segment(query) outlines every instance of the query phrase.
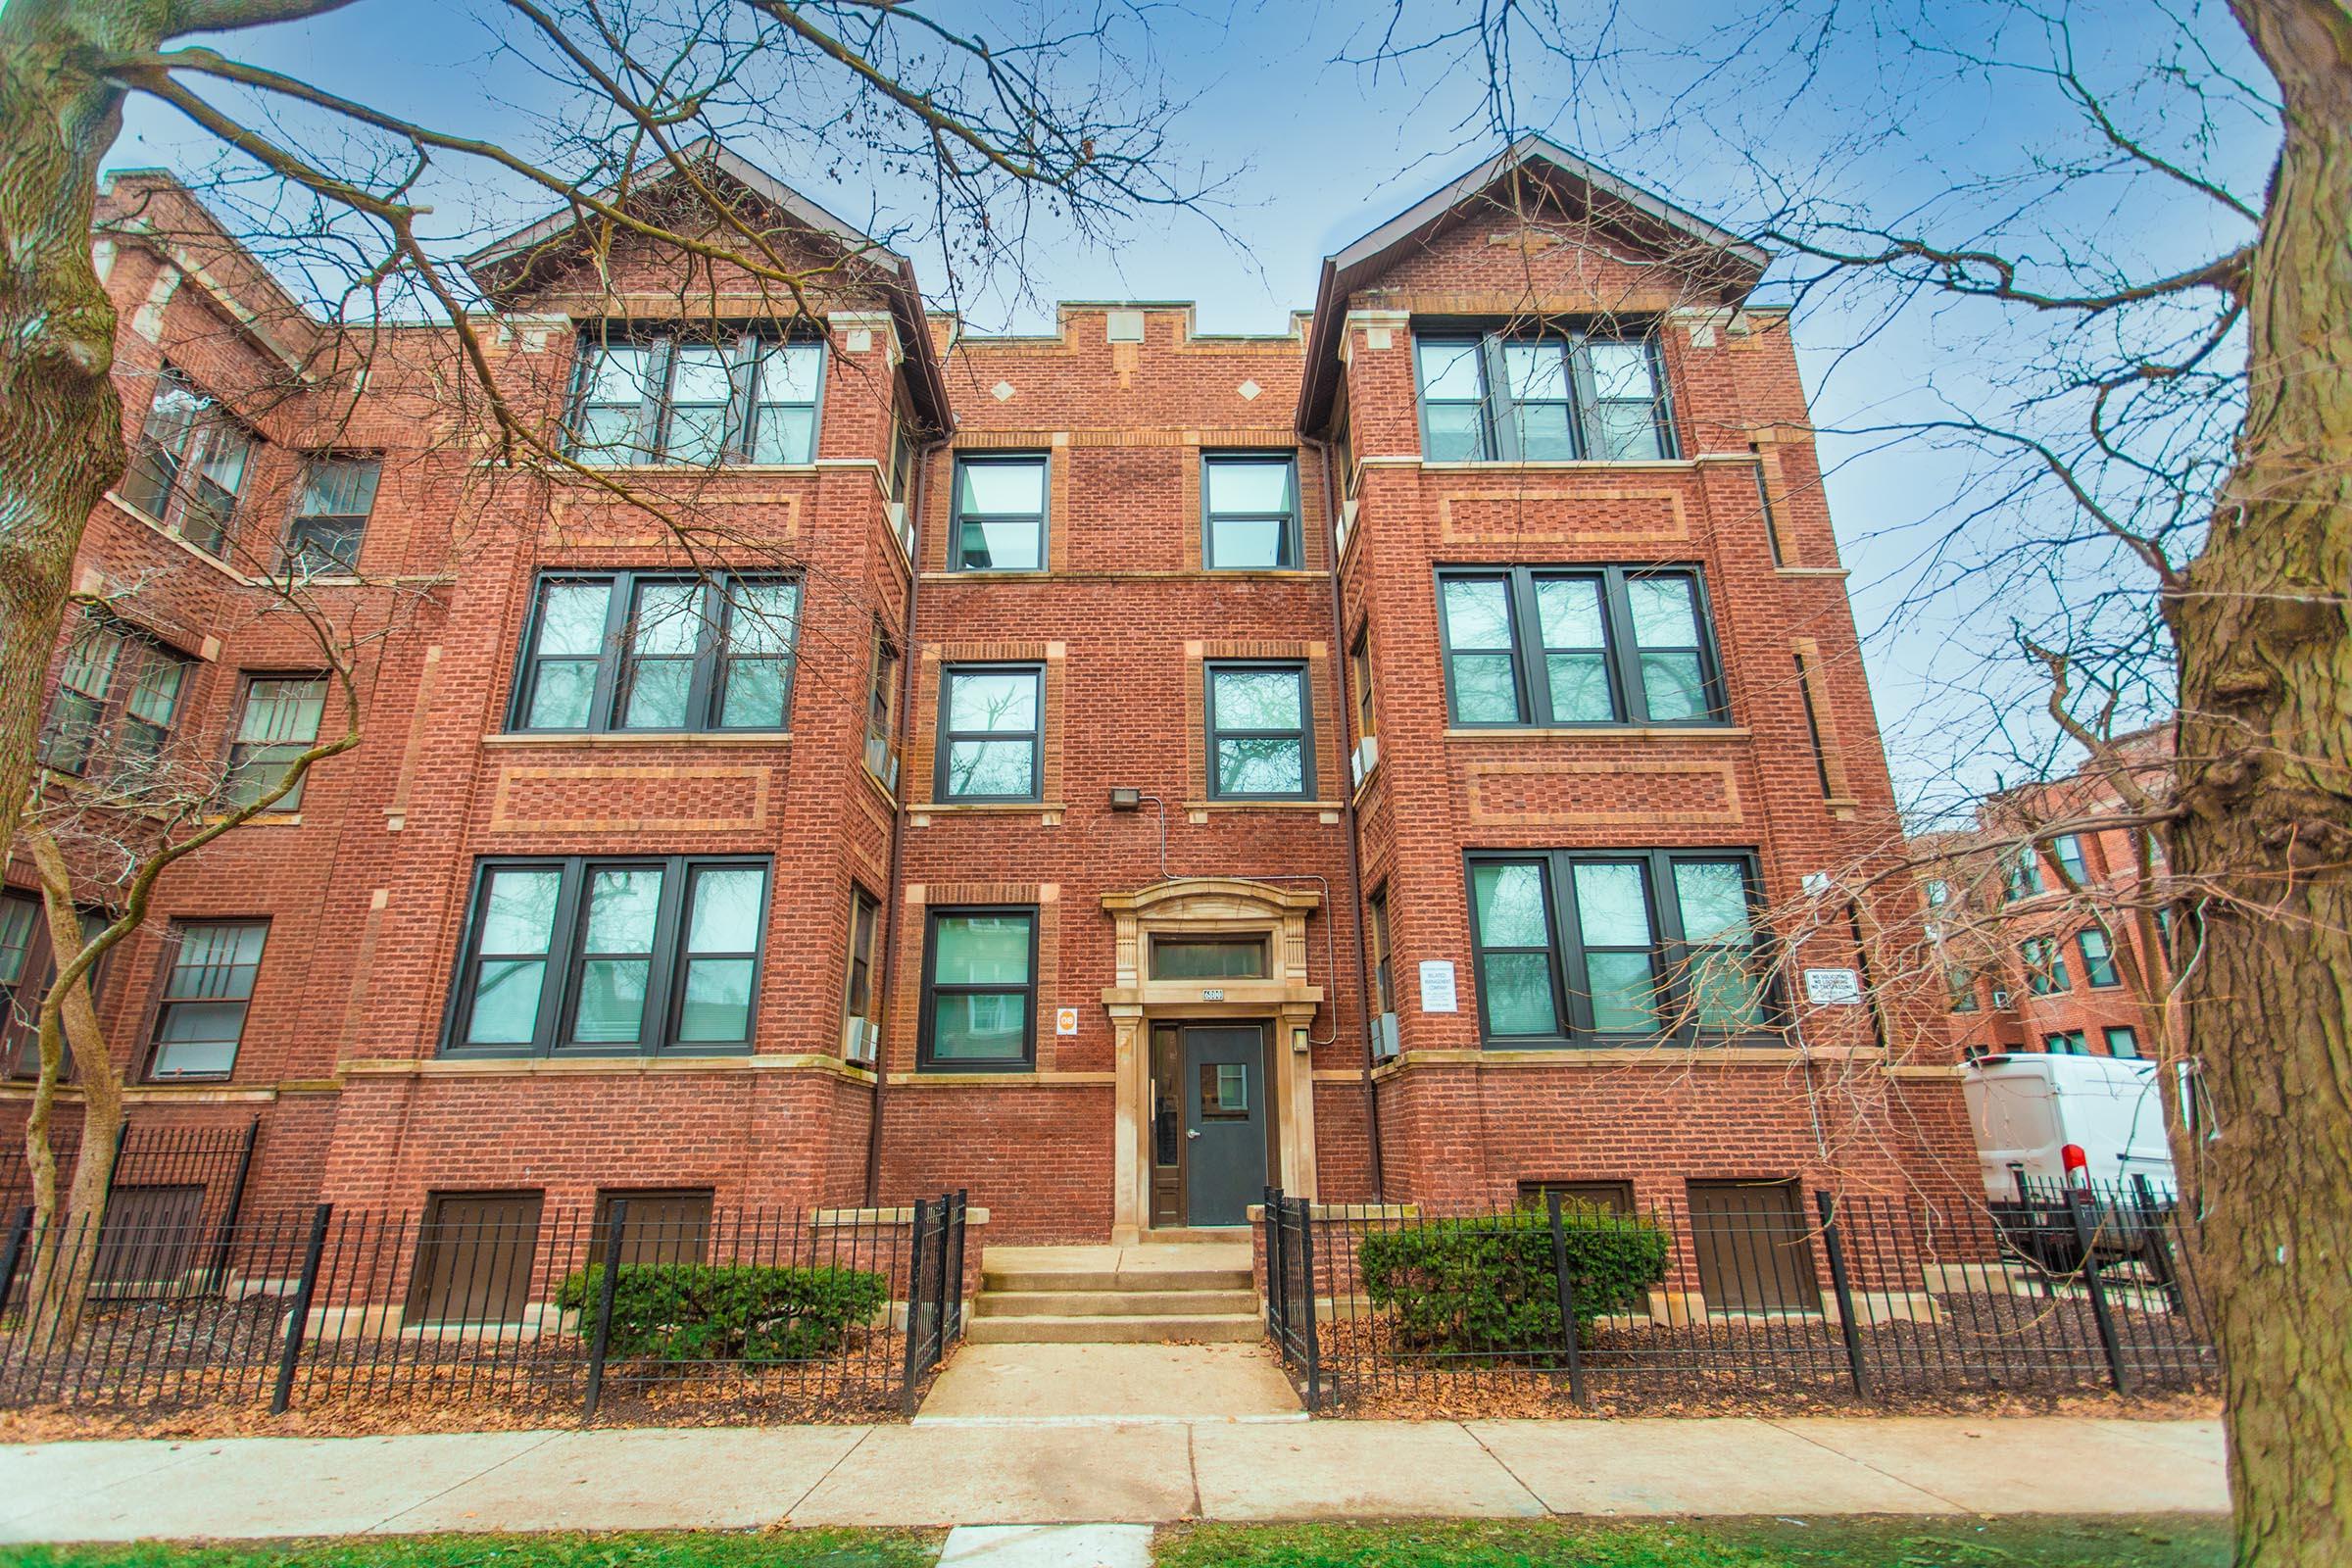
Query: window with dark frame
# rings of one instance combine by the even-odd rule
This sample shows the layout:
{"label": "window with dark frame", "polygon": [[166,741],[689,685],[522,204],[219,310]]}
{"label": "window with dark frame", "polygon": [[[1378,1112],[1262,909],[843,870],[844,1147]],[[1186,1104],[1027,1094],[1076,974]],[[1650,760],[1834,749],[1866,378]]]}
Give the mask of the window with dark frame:
{"label": "window with dark frame", "polygon": [[1369,651],[1369,633],[1368,628],[1356,638],[1349,655],[1349,669],[1356,719],[1356,734],[1359,741],[1375,737],[1378,732],[1376,701],[1374,696],[1373,673]]}
{"label": "window with dark frame", "polygon": [[943,668],[935,784],[936,799],[943,801],[1035,801],[1041,799],[1043,666],[1031,664],[1012,665],[950,665]]}
{"label": "window with dark frame", "polygon": [[568,447],[575,460],[589,465],[806,465],[813,460],[824,357],[823,341],[754,330],[710,335],[664,334],[625,337],[608,329],[593,329],[582,338]]}
{"label": "window with dark frame", "polygon": [[2114,960],[2112,940],[2106,930],[2095,925],[2085,928],[2077,935],[2077,947],[2082,960],[2085,985],[2094,988],[2109,988],[2119,986],[2122,981]]}
{"label": "window with dark frame", "polygon": [[864,756],[865,766],[887,789],[895,792],[898,783],[897,719],[900,686],[898,650],[878,617],[874,624],[870,646]]}
{"label": "window with dark frame", "polygon": [[2050,1033],[2044,1037],[2044,1050],[2046,1054],[2057,1054],[2085,1055],[2089,1054],[2085,1032],[2082,1030],[2069,1030]]}
{"label": "window with dark frame", "polygon": [[1634,462],[1672,459],[1676,449],[1662,370],[1654,340],[1576,332],[1563,335],[1519,334],[1503,330],[1416,326],[1414,342],[1424,459],[1429,462]]}
{"label": "window with dark frame", "polygon": [[1438,572],[1441,624],[1450,721],[1461,727],[1544,727],[1638,723],[1711,724],[1729,722],[1699,572],[1694,568],[1607,567],[1446,567]]}
{"label": "window with dark frame", "polygon": [[269,930],[269,920],[175,920],[171,933],[171,955],[157,1010],[148,1077],[158,1079],[228,1076],[233,1069]]}
{"label": "window with dark frame", "polygon": [[674,857],[501,858],[480,861],[443,1046],[445,1054],[514,1055],[739,1053],[750,1048],[765,928],[770,864],[763,857]]}
{"label": "window with dark frame", "polygon": [[1211,662],[1205,665],[1208,784],[1210,798],[1231,800],[1310,798],[1314,787],[1311,708],[1306,667],[1300,663]]}
{"label": "window with dark frame", "polygon": [[517,666],[508,727],[513,731],[644,732],[786,731],[789,727],[800,608],[800,584],[792,578],[744,575],[712,578],[662,571],[596,573],[549,572],[541,575]]}
{"label": "window with dark frame", "polygon": [[[57,967],[44,909],[37,894],[10,889],[0,893],[0,1072],[13,1079],[33,1080],[39,1073],[38,1019],[40,1006],[56,977]],[[85,908],[79,914],[83,941],[93,939],[110,921],[103,911]],[[110,957],[102,956],[87,977],[88,990],[95,999],[106,980]],[[70,1058],[65,1068],[70,1077],[73,1070]]]}
{"label": "window with dark frame", "polygon": [[1475,852],[1469,858],[1475,971],[1483,1037],[1491,1043],[1571,1044],[1610,1037],[1728,1039],[1764,1030],[1773,1024],[1769,933],[1763,921],[1761,884],[1754,857],[1746,852],[1691,850]]}
{"label": "window with dark frame", "polygon": [[958,454],[955,466],[953,529],[949,547],[949,566],[954,570],[1044,571],[1048,561],[1049,498],[1049,457],[1044,454]]}
{"label": "window with dark frame", "polygon": [[112,618],[94,611],[84,615],[66,654],[58,690],[37,747],[42,765],[61,772],[83,774],[100,758],[125,761],[157,758],[169,740],[193,660]]}
{"label": "window with dark frame", "polygon": [[1298,492],[1295,453],[1231,453],[1202,455],[1203,564],[1209,570],[1294,569],[1299,565]]}
{"label": "window with dark frame", "polygon": [[2031,842],[2016,846],[2008,858],[2004,875],[2005,897],[2008,902],[2015,902],[2038,895],[2046,890],[2038,852]]}
{"label": "window with dark frame", "polygon": [[881,910],[880,903],[861,886],[853,883],[848,948],[849,961],[845,992],[844,1038],[851,1045],[853,1031],[877,1027],[881,1016],[881,1001],[875,964]]}
{"label": "window with dark frame", "polygon": [[2049,843],[2050,858],[2074,885],[2085,886],[2091,881],[2082,840],[2078,834],[2056,835]]}
{"label": "window with dark frame", "polygon": [[2020,947],[2030,992],[2037,996],[2063,993],[2071,990],[2071,982],[2066,969],[2063,953],[2056,938],[2044,936],[2027,939]]}
{"label": "window with dark frame", "polygon": [[307,461],[284,546],[284,562],[293,570],[329,574],[354,572],[378,487],[382,460],[375,458],[316,456]]}
{"label": "window with dark frame", "polygon": [[971,908],[946,907],[927,911],[918,1067],[933,1070],[1022,1069],[1034,1064],[1038,911],[1033,906]]}
{"label": "window with dark frame", "polygon": [[1385,886],[1366,902],[1373,963],[1372,976],[1376,1015],[1396,1011],[1389,926],[1388,894]]}
{"label": "window with dark frame", "polygon": [[1947,1003],[1948,1010],[1955,1012],[1969,1012],[1978,1010],[1979,1004],[1976,972],[1965,965],[1949,965],[1946,969]]}
{"label": "window with dark frame", "polygon": [[2141,1054],[2135,1032],[2131,1026],[2107,1026],[2102,1033],[2109,1056],[2117,1058],[2137,1059]]}
{"label": "window with dark frame", "polygon": [[[229,804],[240,808],[257,803],[279,786],[299,758],[317,744],[328,687],[327,676],[304,674],[247,676],[236,726],[229,752],[225,788]],[[270,807],[274,812],[298,811],[309,781],[307,776]]]}
{"label": "window with dark frame", "polygon": [[1263,979],[1267,972],[1267,938],[1263,936],[1236,937],[1196,937],[1159,934],[1150,939],[1149,970],[1152,980],[1176,980]]}
{"label": "window with dark frame", "polygon": [[183,371],[167,364],[158,371],[155,395],[116,494],[123,501],[210,555],[221,555],[234,521],[255,440],[212,396],[199,392]]}

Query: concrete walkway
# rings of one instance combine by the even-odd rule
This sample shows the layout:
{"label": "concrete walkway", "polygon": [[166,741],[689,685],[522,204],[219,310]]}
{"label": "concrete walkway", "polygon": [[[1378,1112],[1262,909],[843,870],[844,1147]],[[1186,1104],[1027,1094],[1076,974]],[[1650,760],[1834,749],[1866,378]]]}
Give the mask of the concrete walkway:
{"label": "concrete walkway", "polygon": [[85,1443],[0,1446],[0,1541],[313,1536],[380,1532],[746,1528],[769,1525],[947,1525],[1451,1516],[2221,1512],[2227,1505],[2219,1423],[2055,1418],[1800,1418],[1792,1419],[1245,1423],[1168,1421],[1081,1425],[1016,1421],[917,1426],[535,1432],[369,1438]]}
{"label": "concrete walkway", "polygon": [[1258,1345],[1101,1344],[968,1344],[960,1347],[928,1392],[913,1424],[917,1427],[1019,1419],[1060,1424],[1152,1421],[1306,1421],[1296,1392],[1266,1347]]}

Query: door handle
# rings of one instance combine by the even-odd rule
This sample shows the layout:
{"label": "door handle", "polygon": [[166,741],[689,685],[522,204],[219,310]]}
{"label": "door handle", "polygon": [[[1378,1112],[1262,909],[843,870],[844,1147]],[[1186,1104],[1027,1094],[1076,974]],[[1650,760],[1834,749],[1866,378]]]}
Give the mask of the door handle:
{"label": "door handle", "polygon": [[1188,1140],[1198,1140],[1201,1135],[1198,1129],[1190,1129],[1187,1133]]}

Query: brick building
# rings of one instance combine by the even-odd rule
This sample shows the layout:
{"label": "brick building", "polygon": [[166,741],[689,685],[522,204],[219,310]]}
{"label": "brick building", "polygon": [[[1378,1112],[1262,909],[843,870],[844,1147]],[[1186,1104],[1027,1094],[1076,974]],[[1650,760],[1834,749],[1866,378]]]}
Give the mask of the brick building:
{"label": "brick building", "polygon": [[[2086,764],[2070,774],[1999,791],[1978,804],[1974,828],[1915,840],[1914,853],[1922,858],[1923,905],[1943,956],[1950,1036],[1967,1055],[2026,1052],[2138,1057],[2161,1055],[2166,1035],[2139,1000],[2143,990],[2164,991],[2171,913],[2156,886],[2166,866],[2161,843],[2134,813],[2105,770]],[[2119,762],[2145,791],[2161,800],[2169,791],[2173,727],[2168,723],[2121,738],[2114,748]]]}
{"label": "brick building", "polygon": [[[358,750],[320,764],[294,799],[168,873],[147,925],[102,971],[98,1000],[143,1125],[259,1124],[257,1197],[409,1208],[466,1194],[571,1203],[619,1190],[695,1202],[858,1203],[967,1186],[997,1240],[1083,1240],[1235,1222],[1265,1182],[1329,1200],[1484,1204],[1546,1183],[1645,1203],[1740,1188],[1788,1202],[1834,1168],[1920,1175],[1972,1162],[1936,1007],[1871,986],[1854,920],[1774,930],[1809,874],[1890,853],[1893,808],[1784,314],[1749,304],[1763,253],[1544,142],[1522,141],[1327,260],[1311,309],[1262,337],[1200,334],[1184,304],[1064,304],[1043,337],[983,337],[925,310],[909,266],[725,150],[709,167],[764,244],[822,270],[803,308],[719,263],[591,240],[562,214],[469,259],[493,312],[472,327],[510,408],[564,439],[582,470],[504,463],[440,327],[338,335],[308,316],[164,175],[118,175],[97,244],[122,321],[118,365],[134,468],[90,520],[80,583],[110,606],[60,647],[48,738],[58,791],[127,746],[208,766],[249,791],[346,713],[310,628],[264,579],[290,559],[354,646]],[[0,971],[29,1000],[46,957],[30,900],[11,891]]]}

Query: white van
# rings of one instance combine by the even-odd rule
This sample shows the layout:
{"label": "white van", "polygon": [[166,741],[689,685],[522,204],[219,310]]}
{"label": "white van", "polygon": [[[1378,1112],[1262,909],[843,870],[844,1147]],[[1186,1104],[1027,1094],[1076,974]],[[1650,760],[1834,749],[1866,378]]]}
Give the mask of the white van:
{"label": "white van", "polygon": [[2041,1186],[2067,1179],[2065,1149],[2080,1148],[2088,1179],[2102,1188],[2142,1177],[2168,1194],[2177,1188],[2156,1061],[2071,1054],[1991,1054],[1964,1066],[1963,1088],[1987,1196],[1997,1200],[2019,1199],[2021,1175]]}

